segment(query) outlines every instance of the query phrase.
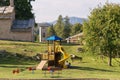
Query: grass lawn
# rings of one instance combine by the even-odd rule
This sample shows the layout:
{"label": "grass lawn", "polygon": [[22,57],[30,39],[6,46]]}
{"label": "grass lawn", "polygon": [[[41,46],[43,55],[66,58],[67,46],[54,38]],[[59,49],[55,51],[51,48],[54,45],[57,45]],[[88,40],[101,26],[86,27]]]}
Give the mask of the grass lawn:
{"label": "grass lawn", "polygon": [[[34,73],[25,68],[28,67],[33,67],[37,66],[40,61],[36,61],[28,59],[26,57],[27,56],[31,57],[37,54],[38,53],[44,53],[47,48],[47,44],[26,42],[7,41],[6,41],[0,40],[0,54],[3,54],[4,51],[11,56],[6,56],[4,57],[0,55],[0,78],[28,78],[32,79],[43,78],[51,78],[51,74],[44,75],[44,71],[39,70],[35,70]],[[77,61],[72,62],[71,61],[69,58],[69,63],[70,61],[72,65],[73,66],[72,69],[63,69],[59,75],[58,77],[58,74],[54,74],[54,77],[59,78],[104,78],[114,80],[120,80],[120,63],[113,59],[113,66],[111,67],[108,66],[107,63],[108,58],[106,57],[103,59],[96,55],[92,55],[88,53],[83,53],[77,52],[77,47],[78,49],[79,45],[63,45],[64,49],[70,54],[75,54],[79,56],[83,57],[83,62]],[[12,71],[17,68],[20,69],[24,70],[18,74],[13,74]],[[16,53],[21,55],[25,57],[23,57],[19,58],[20,57],[15,57],[14,54],[16,54]],[[120,62],[120,59],[116,59],[119,60]],[[56,71],[55,73],[57,73]]]}

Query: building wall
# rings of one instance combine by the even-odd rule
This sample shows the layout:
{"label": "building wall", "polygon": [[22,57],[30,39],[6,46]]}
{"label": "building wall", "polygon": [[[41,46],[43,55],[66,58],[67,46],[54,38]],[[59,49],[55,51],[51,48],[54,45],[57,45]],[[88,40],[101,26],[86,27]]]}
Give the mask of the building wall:
{"label": "building wall", "polygon": [[83,33],[80,33],[73,36],[71,36],[65,40],[67,40],[67,43],[71,43],[80,44],[84,43],[80,40],[83,38]]}
{"label": "building wall", "polygon": [[15,40],[26,41],[33,41],[33,37],[32,32],[11,32],[11,40]]}
{"label": "building wall", "polygon": [[2,11],[5,13],[0,13],[0,39],[9,40],[13,40],[28,41],[34,41],[34,34],[33,31],[34,33],[33,28],[35,27],[30,28],[28,32],[27,30],[25,31],[12,31],[11,28],[13,24],[13,22],[15,19],[14,3],[14,0],[10,0],[10,7],[9,5],[6,9],[5,7],[6,11]]}
{"label": "building wall", "polygon": [[11,35],[11,31],[10,31],[12,24],[12,20],[10,19],[2,19],[4,20],[0,20],[0,39],[8,39],[11,37],[10,33]]}
{"label": "building wall", "polygon": [[13,32],[11,31],[12,21],[11,19],[4,19],[0,20],[0,39],[9,40],[15,40],[28,41],[33,41],[34,39],[33,35],[34,37],[33,32],[32,28],[31,31],[25,32]]}
{"label": "building wall", "polygon": [[47,27],[39,27],[39,38],[40,42],[45,42],[46,40],[45,39],[47,36]]}

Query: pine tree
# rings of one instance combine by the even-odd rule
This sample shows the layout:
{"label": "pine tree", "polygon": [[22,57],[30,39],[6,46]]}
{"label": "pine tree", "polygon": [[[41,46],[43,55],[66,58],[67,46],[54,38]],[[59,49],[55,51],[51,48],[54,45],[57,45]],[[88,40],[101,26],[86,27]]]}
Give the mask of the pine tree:
{"label": "pine tree", "polygon": [[77,23],[73,25],[71,29],[71,35],[74,35],[82,32],[83,30],[83,28],[82,24],[78,23]]}
{"label": "pine tree", "polygon": [[47,31],[47,35],[48,37],[54,35],[56,35],[56,33],[53,27],[53,25],[49,27],[48,27]]}
{"label": "pine tree", "polygon": [[0,6],[9,6],[10,5],[9,0],[0,0]]}
{"label": "pine tree", "polygon": [[62,38],[63,37],[64,39],[70,36],[71,30],[71,25],[69,21],[69,17],[67,15],[64,19],[65,20],[64,23],[63,34]]}
{"label": "pine tree", "polygon": [[19,19],[29,19],[34,17],[33,13],[30,11],[32,11],[32,7],[30,3],[30,1],[26,0],[15,0],[14,3],[15,1],[15,6],[16,18]]}
{"label": "pine tree", "polygon": [[64,24],[63,20],[62,15],[59,15],[57,22],[54,26],[54,29],[56,33],[56,35],[62,38],[63,36],[63,32]]}

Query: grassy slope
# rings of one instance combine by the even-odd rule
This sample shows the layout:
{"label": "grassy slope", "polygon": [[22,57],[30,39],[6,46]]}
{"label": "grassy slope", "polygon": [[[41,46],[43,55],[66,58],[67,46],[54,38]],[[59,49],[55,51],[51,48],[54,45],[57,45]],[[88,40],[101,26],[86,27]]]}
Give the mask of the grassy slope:
{"label": "grassy slope", "polygon": [[[72,67],[73,66],[75,67],[72,69],[64,69],[60,75],[61,78],[105,78],[116,79],[120,79],[120,67],[118,63],[114,60],[113,61],[113,67],[109,67],[107,64],[107,58],[106,58],[102,60],[99,56],[95,55],[91,55],[87,53],[83,53],[77,52],[78,45],[65,45],[63,46],[67,53],[68,52],[70,54],[75,54],[83,57],[83,61],[82,62],[76,61],[72,63]],[[27,71],[26,67],[35,66],[40,63],[32,60],[26,60],[19,58],[17,58],[13,56],[14,57],[10,57],[2,58],[0,60],[0,78],[50,78],[51,77],[49,73],[46,77],[45,77],[42,71],[40,70],[36,70],[34,74],[28,70]],[[6,41],[0,41],[0,50],[6,50],[9,54],[13,54],[18,53],[23,55],[24,53],[24,56],[32,56],[36,54],[37,53],[44,53],[45,50],[47,50],[47,48],[46,44],[32,43],[28,42],[24,42]],[[12,70],[17,68],[22,69],[24,69],[24,71],[19,73],[20,74],[12,74]],[[57,77],[57,74],[54,76]],[[70,62],[72,61],[70,60],[69,60]],[[120,62],[120,59],[119,60]]]}

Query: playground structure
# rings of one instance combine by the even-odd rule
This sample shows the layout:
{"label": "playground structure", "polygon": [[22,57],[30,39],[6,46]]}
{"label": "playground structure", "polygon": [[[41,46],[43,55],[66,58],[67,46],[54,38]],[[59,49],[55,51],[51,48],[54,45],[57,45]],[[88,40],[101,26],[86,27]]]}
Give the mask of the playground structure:
{"label": "playground structure", "polygon": [[43,54],[42,55],[42,59],[40,63],[36,68],[37,69],[42,69],[47,62],[47,66],[49,67],[50,66],[63,68],[67,68],[66,64],[65,66],[65,61],[71,56],[69,54],[65,52],[65,51],[61,45],[61,41],[62,39],[56,36],[52,36],[46,39],[48,42],[48,52]]}

